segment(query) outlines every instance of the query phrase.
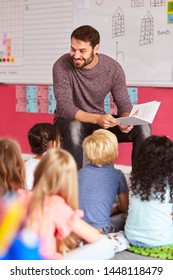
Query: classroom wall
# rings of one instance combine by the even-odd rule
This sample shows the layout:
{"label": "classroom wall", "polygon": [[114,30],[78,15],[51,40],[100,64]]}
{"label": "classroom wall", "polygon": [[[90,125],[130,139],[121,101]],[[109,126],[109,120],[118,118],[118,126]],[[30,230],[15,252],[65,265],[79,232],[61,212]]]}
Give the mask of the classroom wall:
{"label": "classroom wall", "polygon": [[[36,113],[16,112],[16,100],[15,85],[0,85],[0,137],[9,137],[14,138],[19,141],[23,153],[30,153],[30,149],[27,138],[27,133],[32,125],[38,122],[53,122],[53,114]],[[168,135],[173,141],[173,127],[172,123],[173,113],[172,115],[173,107],[173,88],[145,87],[138,87],[138,103],[142,103],[155,100],[161,101],[161,104],[152,125],[152,130],[153,134],[158,135]],[[119,146],[119,156],[116,162],[118,164],[131,165],[131,151],[132,147],[131,143],[120,143]]]}

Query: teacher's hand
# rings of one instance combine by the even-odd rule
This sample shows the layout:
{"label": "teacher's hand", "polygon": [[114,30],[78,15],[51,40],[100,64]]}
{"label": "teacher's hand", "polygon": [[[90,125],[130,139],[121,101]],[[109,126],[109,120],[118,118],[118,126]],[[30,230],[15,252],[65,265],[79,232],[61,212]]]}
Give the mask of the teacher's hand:
{"label": "teacher's hand", "polygon": [[133,128],[133,126],[131,125],[126,126],[118,124],[118,126],[121,131],[121,132],[125,133],[129,133]]}
{"label": "teacher's hand", "polygon": [[97,124],[101,127],[105,129],[107,129],[111,127],[115,127],[114,126],[118,125],[118,123],[116,119],[110,114],[101,114],[103,115],[98,115],[97,122]]}

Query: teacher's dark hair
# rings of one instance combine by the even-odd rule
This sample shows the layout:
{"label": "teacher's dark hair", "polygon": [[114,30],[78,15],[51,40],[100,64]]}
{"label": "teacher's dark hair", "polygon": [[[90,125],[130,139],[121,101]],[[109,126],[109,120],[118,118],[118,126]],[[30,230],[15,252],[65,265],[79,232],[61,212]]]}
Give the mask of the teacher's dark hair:
{"label": "teacher's dark hair", "polygon": [[78,40],[84,41],[85,42],[89,42],[90,44],[93,48],[98,44],[100,43],[100,35],[98,31],[96,29],[89,25],[84,25],[77,28],[73,31],[71,35],[71,39],[74,38]]}

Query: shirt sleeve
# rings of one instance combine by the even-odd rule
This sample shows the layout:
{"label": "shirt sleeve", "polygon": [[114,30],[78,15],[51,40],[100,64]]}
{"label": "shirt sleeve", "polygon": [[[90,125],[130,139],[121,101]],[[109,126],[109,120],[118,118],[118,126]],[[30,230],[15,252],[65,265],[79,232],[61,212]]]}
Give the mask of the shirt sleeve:
{"label": "shirt sleeve", "polygon": [[59,202],[54,203],[54,212],[55,224],[56,236],[60,239],[62,240],[66,238],[71,232],[75,223],[78,219],[83,217],[84,215],[83,211],[78,209],[74,210],[68,205],[64,202],[66,201],[62,201],[61,204],[61,206]]}
{"label": "shirt sleeve", "polygon": [[125,75],[124,71],[121,66],[117,61],[116,63],[116,68],[114,76],[114,83],[112,87],[111,92],[112,96],[118,110],[118,114],[120,117],[122,113],[127,112],[131,113],[130,112],[132,108],[132,105],[129,97],[128,94],[127,88]]}
{"label": "shirt sleeve", "polygon": [[70,70],[70,66],[68,60],[65,60],[65,56],[56,61],[53,67],[53,81],[54,93],[56,101],[56,109],[58,113],[58,114],[61,118],[70,119],[74,119],[74,117],[79,108],[76,107],[73,100],[73,87],[72,87],[69,75]]}

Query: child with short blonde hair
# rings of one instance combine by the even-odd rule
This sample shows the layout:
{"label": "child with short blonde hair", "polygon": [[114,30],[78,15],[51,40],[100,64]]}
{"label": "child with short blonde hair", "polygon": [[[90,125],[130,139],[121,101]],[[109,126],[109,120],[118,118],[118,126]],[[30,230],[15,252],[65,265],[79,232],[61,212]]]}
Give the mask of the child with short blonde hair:
{"label": "child with short blonde hair", "polygon": [[120,221],[112,220],[111,216],[113,213],[113,206],[117,195],[119,201],[114,210],[114,214],[121,213],[126,213],[128,208],[128,189],[125,177],[121,170],[116,169],[114,166],[114,162],[118,155],[118,144],[116,136],[108,130],[102,129],[98,129],[89,136],[84,139],[83,144],[83,148],[87,163],[78,173],[79,185],[79,203],[80,207],[84,212],[84,220],[101,231],[106,234],[111,232],[115,232],[124,229],[126,215],[122,214]]}
{"label": "child with short blonde hair", "polygon": [[93,134],[84,139],[83,143],[83,147],[86,158],[87,161],[97,166],[109,165],[113,165],[115,160],[118,155],[118,143],[117,139],[115,135],[109,131],[104,129],[101,129],[94,131]]}

